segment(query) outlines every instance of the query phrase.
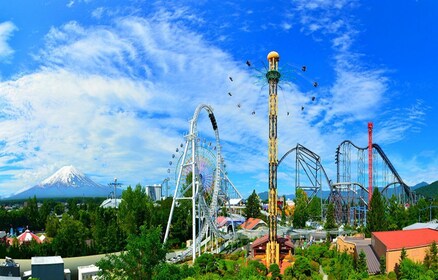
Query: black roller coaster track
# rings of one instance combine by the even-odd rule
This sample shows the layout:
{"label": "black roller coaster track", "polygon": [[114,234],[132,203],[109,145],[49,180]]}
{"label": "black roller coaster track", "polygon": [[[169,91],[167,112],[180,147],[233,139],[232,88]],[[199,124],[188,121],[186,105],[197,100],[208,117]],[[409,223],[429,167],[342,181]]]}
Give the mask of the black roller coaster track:
{"label": "black roller coaster track", "polygon": [[[400,184],[400,186],[402,186],[404,190],[406,195],[411,199],[413,199],[413,195],[411,191],[409,186],[405,183],[404,182],[395,168],[389,159],[386,155],[383,150],[379,145],[374,143],[372,146],[379,154],[384,161],[388,166],[388,167],[397,180],[396,182],[392,182],[385,186],[381,191],[385,191],[389,186],[396,184]],[[359,150],[368,150],[368,146],[363,148],[356,145],[352,142],[350,140],[346,140],[339,144],[336,150],[336,159],[340,159],[340,147],[345,144],[349,144]],[[337,177],[339,183],[340,173],[340,161],[338,160],[336,161],[337,165]]]}
{"label": "black roller coaster track", "polygon": [[[333,202],[335,205],[337,221],[341,223],[350,223],[353,219],[358,223],[364,223],[366,218],[367,200],[368,190],[364,182],[351,180],[351,174],[342,174],[343,181],[341,181],[341,172],[340,168],[341,162],[341,155],[345,165],[350,165],[342,170],[345,173],[349,173],[351,168],[350,155],[340,153],[342,148],[343,153],[351,153],[348,147],[343,145],[350,145],[361,152],[368,150],[368,146],[363,148],[356,145],[349,140],[345,140],[336,148],[337,181],[333,182],[329,178],[321,162],[320,156],[302,145],[299,144],[285,153],[278,162],[277,169],[281,164],[291,153],[296,153],[295,164],[295,190],[302,189],[307,192],[309,199],[309,203],[322,189],[322,184],[325,180],[330,189],[329,201]],[[380,188],[383,194],[390,186],[399,185],[410,202],[414,202],[414,197],[409,187],[404,182],[385,153],[379,145],[373,143],[373,149],[381,158],[393,176],[394,182],[386,182]],[[303,173],[307,178],[307,182],[303,184],[300,177]],[[357,162],[361,161],[363,169],[365,165],[364,158],[360,158]],[[366,171],[362,170],[363,174]]]}
{"label": "black roller coaster track", "polygon": [[[301,189],[305,190],[308,194],[309,199],[309,203],[314,197],[318,195],[322,188],[322,180],[326,180],[327,184],[332,191],[331,182],[326,173],[321,163],[320,156],[315,153],[307,148],[300,144],[297,144],[297,146],[291,149],[284,154],[278,162],[277,169],[285,158],[289,156],[291,153],[295,152],[296,156],[295,161],[295,189]],[[302,185],[300,181],[300,170],[305,174],[310,185]]]}
{"label": "black roller coaster track", "polygon": [[[329,200],[335,204],[336,219],[338,223],[355,223],[362,224],[366,223],[366,214],[368,206],[368,190],[365,183],[365,162],[364,151],[368,150],[368,147],[360,147],[356,145],[349,140],[346,140],[337,146],[335,158],[337,166],[337,182],[331,185],[332,189]],[[374,157],[373,165],[376,165],[373,169],[373,187],[378,187],[387,198],[391,195],[395,194],[400,203],[415,203],[415,197],[413,193],[403,180],[381,147],[377,144],[372,145]],[[357,169],[352,169],[352,154],[351,147],[355,148],[357,152],[357,158],[353,157],[357,164]],[[386,175],[382,174],[392,174],[393,178],[388,181]],[[389,187],[399,185],[391,193]],[[384,165],[380,165],[381,170],[378,168],[380,159]],[[357,177],[354,179],[351,177],[354,172]],[[397,190],[401,191],[398,197],[396,194]]]}

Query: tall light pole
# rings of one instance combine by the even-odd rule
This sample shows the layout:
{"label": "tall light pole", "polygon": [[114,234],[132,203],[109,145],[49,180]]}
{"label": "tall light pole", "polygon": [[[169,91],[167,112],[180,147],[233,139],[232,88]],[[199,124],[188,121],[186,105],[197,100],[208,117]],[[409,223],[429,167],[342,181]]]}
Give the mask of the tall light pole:
{"label": "tall light pole", "polygon": [[117,178],[114,178],[114,182],[113,183],[109,183],[108,185],[114,187],[113,196],[115,208],[117,208],[118,207],[117,202],[117,187],[121,185],[122,184],[117,182]]}
{"label": "tall light pole", "polygon": [[267,57],[269,64],[269,69],[266,75],[269,85],[269,139],[268,148],[269,170],[269,204],[268,208],[269,214],[269,240],[266,247],[266,262],[267,266],[275,263],[279,265],[279,244],[277,241],[277,167],[278,163],[277,124],[277,112],[278,108],[277,99],[277,90],[278,82],[281,76],[278,70],[279,54],[272,50]]}

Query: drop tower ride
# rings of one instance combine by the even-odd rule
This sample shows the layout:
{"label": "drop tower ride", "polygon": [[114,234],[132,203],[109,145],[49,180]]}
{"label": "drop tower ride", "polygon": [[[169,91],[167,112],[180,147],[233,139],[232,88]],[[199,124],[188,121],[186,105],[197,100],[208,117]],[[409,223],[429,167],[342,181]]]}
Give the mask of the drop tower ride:
{"label": "drop tower ride", "polygon": [[279,250],[279,244],[277,240],[277,167],[278,163],[277,124],[277,113],[278,109],[277,96],[277,88],[280,77],[280,73],[278,70],[279,54],[272,50],[267,57],[269,64],[269,69],[266,75],[269,85],[269,137],[268,148],[269,170],[269,203],[268,207],[269,219],[269,239],[266,248],[266,266],[276,263],[278,266],[280,261]]}

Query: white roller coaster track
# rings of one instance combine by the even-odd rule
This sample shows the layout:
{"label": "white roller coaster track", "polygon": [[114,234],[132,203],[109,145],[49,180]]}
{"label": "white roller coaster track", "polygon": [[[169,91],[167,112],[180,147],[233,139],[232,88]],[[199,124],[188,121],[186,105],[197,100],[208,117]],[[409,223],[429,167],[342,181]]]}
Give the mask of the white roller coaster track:
{"label": "white roller coaster track", "polygon": [[[165,235],[164,242],[168,240],[174,209],[176,206],[176,201],[180,199],[191,199],[180,195],[192,186],[192,240],[194,241],[191,246],[181,253],[172,261],[177,261],[185,258],[191,251],[193,261],[195,260],[197,252],[201,253],[201,247],[205,245],[211,240],[215,238],[230,239],[234,235],[225,234],[218,229],[216,223],[216,217],[218,205],[218,197],[221,190],[221,184],[223,180],[229,182],[235,193],[241,198],[240,194],[225,174],[223,167],[223,162],[221,154],[221,148],[218,128],[212,107],[201,103],[196,109],[190,124],[190,131],[186,138],[186,143],[180,163],[172,204]],[[214,130],[216,146],[216,159],[212,187],[212,195],[209,205],[205,200],[203,194],[204,188],[199,174],[197,150],[197,140],[198,136],[197,125],[198,117],[203,109],[207,112]],[[184,168],[191,167],[192,177],[192,182],[182,191],[183,186],[181,180]],[[191,157],[190,161],[186,163],[186,159],[189,152],[191,148]],[[196,225],[196,213],[198,213],[198,228]]]}

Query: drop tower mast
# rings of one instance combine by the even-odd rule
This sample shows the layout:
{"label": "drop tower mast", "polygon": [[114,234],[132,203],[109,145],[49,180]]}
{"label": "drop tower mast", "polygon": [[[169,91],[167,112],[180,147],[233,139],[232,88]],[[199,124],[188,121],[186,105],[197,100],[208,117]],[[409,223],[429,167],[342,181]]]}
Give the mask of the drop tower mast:
{"label": "drop tower mast", "polygon": [[279,251],[279,244],[277,240],[277,167],[278,163],[277,124],[277,112],[278,108],[277,97],[277,88],[280,77],[280,73],[278,70],[279,54],[272,50],[267,57],[269,64],[269,69],[266,75],[269,85],[269,138],[268,147],[269,169],[269,204],[268,208],[269,218],[269,239],[266,248],[266,265],[268,266],[275,263],[279,265],[280,260]]}

